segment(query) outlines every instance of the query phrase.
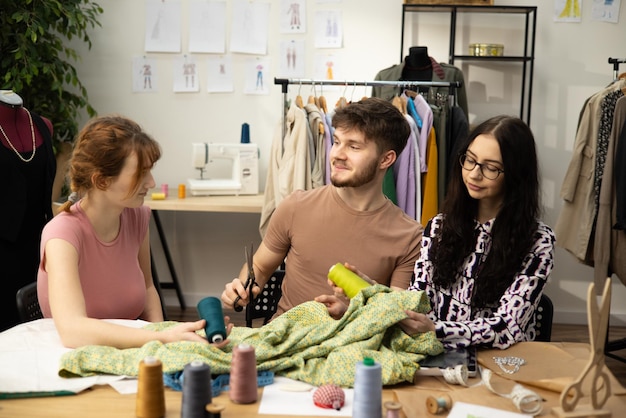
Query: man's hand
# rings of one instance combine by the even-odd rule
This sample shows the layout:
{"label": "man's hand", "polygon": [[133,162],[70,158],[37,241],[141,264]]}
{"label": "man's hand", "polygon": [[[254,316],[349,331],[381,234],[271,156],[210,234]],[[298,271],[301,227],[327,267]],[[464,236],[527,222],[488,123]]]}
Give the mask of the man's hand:
{"label": "man's hand", "polygon": [[234,309],[234,303],[238,295],[240,298],[237,303],[237,305],[243,307],[248,305],[254,297],[260,293],[261,289],[259,286],[252,286],[252,298],[246,291],[242,282],[239,278],[235,278],[231,283],[226,284],[225,289],[221,296],[221,300],[224,307]]}
{"label": "man's hand", "polygon": [[313,299],[317,302],[322,303],[327,307],[329,315],[336,320],[341,318],[347,310],[349,302],[345,296],[337,295],[321,295]]}

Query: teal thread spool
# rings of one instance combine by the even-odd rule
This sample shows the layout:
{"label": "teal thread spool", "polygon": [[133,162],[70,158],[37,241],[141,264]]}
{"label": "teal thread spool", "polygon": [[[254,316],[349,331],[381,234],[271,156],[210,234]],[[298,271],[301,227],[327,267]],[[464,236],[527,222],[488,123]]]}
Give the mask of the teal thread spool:
{"label": "teal thread spool", "polygon": [[227,336],[222,307],[220,299],[213,297],[206,297],[197,304],[197,308],[200,318],[205,319],[206,321],[205,330],[208,341],[213,343],[217,343],[225,340]]}
{"label": "teal thread spool", "polygon": [[370,284],[355,273],[350,270],[340,263],[337,263],[330,268],[328,274],[328,278],[339,287],[343,290],[347,297],[351,299],[358,294],[361,289],[371,286]]}

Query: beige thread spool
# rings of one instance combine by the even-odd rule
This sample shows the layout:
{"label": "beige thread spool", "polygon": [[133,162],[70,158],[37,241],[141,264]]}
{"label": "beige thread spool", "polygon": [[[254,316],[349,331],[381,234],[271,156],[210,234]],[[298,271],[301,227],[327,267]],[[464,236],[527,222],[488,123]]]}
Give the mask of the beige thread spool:
{"label": "beige thread spool", "polygon": [[138,388],[136,399],[136,416],[140,418],[160,418],[165,416],[165,400],[163,379],[162,364],[160,360],[152,356],[148,356],[139,363]]}
{"label": "beige thread spool", "polygon": [[400,410],[402,409],[402,405],[398,402],[388,401],[384,403],[384,407],[386,408],[386,418],[400,418]]}
{"label": "beige thread spool", "polygon": [[427,397],[426,402],[427,410],[431,413],[437,415],[442,414],[450,410],[452,406],[452,400],[450,396],[446,394],[444,394],[439,397],[431,396],[433,395]]}

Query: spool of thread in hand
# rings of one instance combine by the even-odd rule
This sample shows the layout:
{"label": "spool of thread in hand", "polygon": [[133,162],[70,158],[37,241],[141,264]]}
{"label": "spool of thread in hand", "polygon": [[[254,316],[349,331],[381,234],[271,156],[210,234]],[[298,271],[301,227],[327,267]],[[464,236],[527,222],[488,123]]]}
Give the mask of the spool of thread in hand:
{"label": "spool of thread in hand", "polygon": [[241,143],[250,143],[250,130],[249,125],[248,123],[244,123],[242,124],[241,137]]}
{"label": "spool of thread in hand", "polygon": [[347,297],[351,299],[358,294],[360,290],[371,285],[355,273],[347,268],[342,263],[337,263],[330,268],[328,274],[328,278],[339,287],[343,290]]}
{"label": "spool of thread in hand", "polygon": [[165,403],[162,364],[156,357],[149,356],[142,360],[139,365],[138,386],[136,401],[136,416],[140,418],[159,418],[165,416]]}
{"label": "spool of thread in hand", "polygon": [[206,297],[198,302],[197,308],[200,318],[205,319],[206,322],[205,329],[207,340],[212,343],[217,343],[226,339],[227,335],[221,301],[215,297]]}
{"label": "spool of thread in hand", "polygon": [[363,361],[357,363],[356,368],[354,387],[353,412],[352,418],[381,418],[382,414],[382,372],[381,365],[375,362],[372,358],[366,357]]}
{"label": "spool of thread in hand", "polygon": [[182,404],[181,411],[181,418],[206,418],[206,406],[212,402],[211,381],[211,376],[210,367],[205,363],[199,360],[195,360],[185,366],[183,372]]}
{"label": "spool of thread in hand", "polygon": [[241,344],[234,347],[232,358],[230,379],[229,384],[230,386],[229,395],[232,402],[240,404],[247,404],[256,402],[258,396],[257,373],[255,352],[252,346],[245,344]]}

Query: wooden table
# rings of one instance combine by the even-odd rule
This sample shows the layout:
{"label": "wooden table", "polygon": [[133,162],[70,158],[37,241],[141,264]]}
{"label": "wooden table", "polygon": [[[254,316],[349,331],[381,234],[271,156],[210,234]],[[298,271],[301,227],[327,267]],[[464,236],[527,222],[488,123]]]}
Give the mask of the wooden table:
{"label": "wooden table", "polygon": [[[72,396],[4,400],[0,401],[0,418],[16,418],[20,417],[37,418],[41,417],[52,418],[110,418],[123,417],[130,418],[135,417],[136,395],[122,395],[109,386],[97,386],[82,393]],[[248,418],[253,417],[276,418],[286,418],[286,415],[259,415],[258,411],[263,388],[259,388],[259,401],[253,404],[243,405],[232,403],[228,397],[228,393],[222,393],[213,399],[213,403],[220,404],[226,407],[220,416],[224,418]],[[182,393],[166,388],[165,390],[166,418],[181,418]],[[383,390],[383,403],[390,400],[394,400],[393,390]]]}
{"label": "wooden table", "polygon": [[223,196],[192,196],[180,199],[181,198],[171,196],[166,199],[159,200],[145,199],[144,204],[151,209],[160,242],[165,256],[172,282],[161,283],[158,278],[158,273],[152,256],[151,258],[153,279],[161,300],[162,305],[164,305],[161,289],[175,289],[181,309],[186,309],[186,303],[179,282],[175,266],[173,262],[165,234],[161,223],[159,211],[205,212],[244,213],[261,213],[264,201],[264,194],[257,195]]}

